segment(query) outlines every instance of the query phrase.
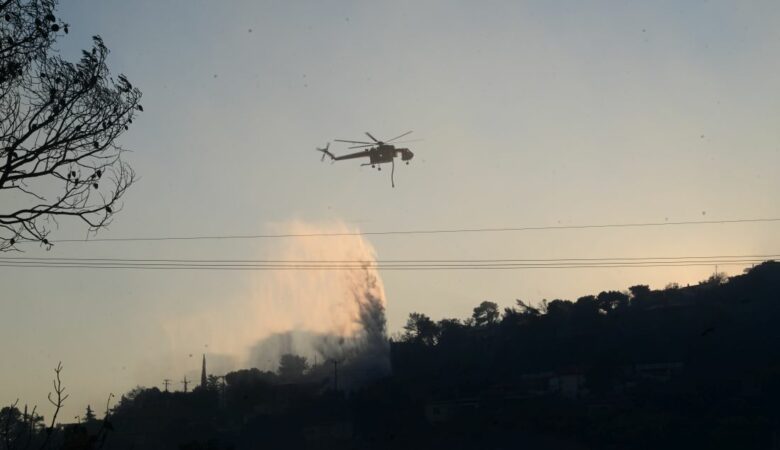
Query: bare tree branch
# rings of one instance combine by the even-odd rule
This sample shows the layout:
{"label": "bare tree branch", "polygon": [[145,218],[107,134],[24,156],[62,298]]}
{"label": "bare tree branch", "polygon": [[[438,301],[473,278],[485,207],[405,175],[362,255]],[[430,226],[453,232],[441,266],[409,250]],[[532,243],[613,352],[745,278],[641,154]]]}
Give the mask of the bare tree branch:
{"label": "bare tree branch", "polygon": [[61,373],[63,368],[60,361],[55,369],[55,378],[53,381],[53,394],[51,391],[47,397],[49,401],[55,408],[49,427],[46,430],[45,438],[41,445],[40,450],[48,447],[52,435],[55,427],[57,417],[66,400],[69,396],[69,394],[64,394],[65,389],[61,381]]}
{"label": "bare tree branch", "polygon": [[61,59],[51,47],[61,32],[67,33],[68,25],[57,20],[53,13],[57,0],[0,0],[0,142],[0,204],[9,205],[0,208],[0,251],[16,250],[19,243],[33,241],[50,248],[49,234],[58,217],[79,218],[91,233],[107,226],[115,212],[121,208],[120,199],[135,179],[135,173],[121,158],[125,151],[116,141],[129,127],[138,111],[144,110],[140,104],[141,92],[123,75],[111,79],[106,61],[109,52],[99,36],[93,37],[93,47],[84,51],[78,63],[72,63]]}

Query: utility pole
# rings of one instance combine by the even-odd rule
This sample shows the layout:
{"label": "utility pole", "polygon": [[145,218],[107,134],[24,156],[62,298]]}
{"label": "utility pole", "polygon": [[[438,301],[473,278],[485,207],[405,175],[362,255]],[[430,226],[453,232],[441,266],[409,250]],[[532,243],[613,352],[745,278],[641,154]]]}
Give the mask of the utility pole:
{"label": "utility pole", "polygon": [[225,375],[216,376],[216,378],[221,381],[217,387],[219,396],[219,404],[221,408],[226,408],[226,397],[225,393],[226,389],[226,382]]}
{"label": "utility pole", "polygon": [[334,391],[338,391],[338,363],[340,362],[334,359],[333,361],[334,367]]}
{"label": "utility pole", "polygon": [[166,379],[163,380],[164,388],[166,393],[169,392],[169,385],[171,381],[171,380],[166,378]]}
{"label": "utility pole", "polygon": [[187,393],[188,391],[188,385],[190,382],[191,381],[187,380],[186,375],[185,375],[182,382],[181,383],[183,384],[184,388],[184,392]]}

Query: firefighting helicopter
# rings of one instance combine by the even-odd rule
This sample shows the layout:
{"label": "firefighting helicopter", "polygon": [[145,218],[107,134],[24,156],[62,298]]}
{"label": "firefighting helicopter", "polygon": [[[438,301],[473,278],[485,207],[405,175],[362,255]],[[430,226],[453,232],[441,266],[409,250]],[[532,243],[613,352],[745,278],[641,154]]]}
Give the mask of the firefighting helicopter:
{"label": "firefighting helicopter", "polygon": [[394,188],[394,177],[395,159],[398,155],[408,165],[410,161],[414,156],[414,153],[407,148],[397,148],[389,143],[395,141],[412,133],[412,130],[385,141],[379,140],[369,133],[364,133],[374,142],[336,139],[333,141],[345,143],[356,144],[347,148],[354,149],[362,148],[365,150],[345,155],[337,156],[329,151],[330,142],[323,148],[317,148],[316,150],[322,152],[321,162],[325,160],[326,156],[329,156],[333,162],[343,160],[361,158],[365,157],[369,158],[369,162],[362,164],[362,166],[370,166],[381,171],[381,164],[387,163],[391,163],[392,167],[391,172],[391,184]]}

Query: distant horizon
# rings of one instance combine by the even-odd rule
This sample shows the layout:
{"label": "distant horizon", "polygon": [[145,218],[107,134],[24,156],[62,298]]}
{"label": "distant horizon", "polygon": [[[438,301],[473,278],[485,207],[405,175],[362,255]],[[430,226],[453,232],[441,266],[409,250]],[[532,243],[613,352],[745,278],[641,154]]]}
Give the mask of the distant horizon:
{"label": "distant horizon", "polygon": [[[169,392],[183,393],[185,392],[180,382],[185,378],[192,383],[189,385],[194,387],[199,385],[198,377],[201,372],[201,359],[196,358],[197,354],[189,354],[190,359],[193,363],[193,367],[182,374],[172,376],[181,378],[172,381]],[[748,270],[758,265],[778,262],[775,260],[767,260],[762,263],[756,264],[749,268],[744,268],[741,272],[729,275],[726,271],[713,272],[710,276],[697,282],[684,285],[672,282],[663,287],[655,288],[650,291],[663,291],[689,288],[703,285],[716,276],[725,276],[729,279],[746,274]],[[157,384],[141,384],[131,387],[122,392],[108,392],[104,397],[120,398],[132,389],[141,388],[151,389],[155,388],[165,392],[163,380]],[[574,301],[582,297],[610,291],[608,288],[598,292],[592,292],[570,298],[562,298],[556,297],[527,303],[538,308],[544,301]],[[234,367],[227,372],[256,368],[264,371],[276,372],[277,361],[274,361],[271,368],[260,363]],[[222,360],[223,355],[206,350],[199,354],[206,360],[207,375],[213,375],[217,373],[210,369],[209,362],[210,358],[215,358],[218,365]],[[85,403],[81,406],[74,404],[77,399],[70,397],[63,411],[77,411],[82,410],[94,403]],[[388,330],[386,338],[390,341],[400,339],[402,335],[402,327],[394,331]],[[309,363],[316,363],[316,353],[308,354],[292,351],[291,353],[309,359]],[[463,317],[441,316],[443,317],[430,317],[435,321],[450,319],[463,320]],[[67,380],[67,361],[60,361],[64,367],[63,378]],[[633,286],[628,286],[624,289],[616,290],[630,296],[629,288]],[[23,402],[24,399],[19,399],[22,406],[40,406]],[[58,421],[58,424],[64,425],[77,422]],[[38,410],[47,420],[51,417],[46,415],[44,411]],[[511,302],[501,306],[514,307],[515,303]],[[292,332],[306,331],[293,329]],[[109,404],[117,404],[109,399]],[[475,302],[473,306],[476,307],[479,302]],[[415,312],[410,310],[408,314]],[[186,392],[192,392],[191,388]]]}

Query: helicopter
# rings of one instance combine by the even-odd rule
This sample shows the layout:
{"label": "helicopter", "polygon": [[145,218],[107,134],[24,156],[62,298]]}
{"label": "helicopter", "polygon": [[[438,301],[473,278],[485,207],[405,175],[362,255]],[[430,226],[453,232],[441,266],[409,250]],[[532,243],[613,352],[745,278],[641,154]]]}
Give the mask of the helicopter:
{"label": "helicopter", "polygon": [[347,148],[352,149],[362,148],[365,150],[345,155],[337,156],[329,151],[330,142],[323,148],[315,148],[322,153],[321,161],[325,160],[326,156],[330,157],[332,162],[343,160],[362,158],[367,157],[370,161],[360,166],[370,166],[381,171],[381,164],[387,163],[391,163],[392,167],[391,172],[391,183],[394,188],[394,178],[395,158],[399,156],[408,165],[410,161],[414,156],[414,153],[407,148],[398,148],[390,143],[408,135],[413,131],[409,131],[386,141],[382,141],[377,139],[368,132],[364,133],[374,142],[336,139],[335,142],[358,144]]}

